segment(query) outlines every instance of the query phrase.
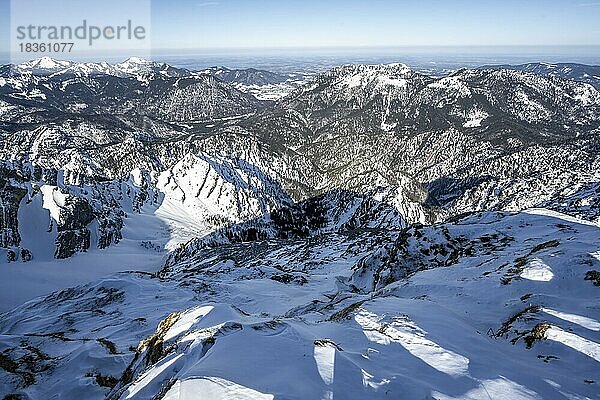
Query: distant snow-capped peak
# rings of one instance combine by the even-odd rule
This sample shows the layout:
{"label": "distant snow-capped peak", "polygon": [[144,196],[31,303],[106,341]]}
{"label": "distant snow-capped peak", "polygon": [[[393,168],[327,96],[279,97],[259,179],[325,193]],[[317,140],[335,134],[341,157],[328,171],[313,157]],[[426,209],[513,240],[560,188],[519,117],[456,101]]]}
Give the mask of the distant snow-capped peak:
{"label": "distant snow-capped peak", "polygon": [[141,71],[147,71],[155,67],[161,67],[165,64],[158,63],[138,57],[130,57],[123,62],[114,65],[116,69],[126,72],[131,72],[133,73]]}
{"label": "distant snow-capped peak", "polygon": [[131,57],[124,61],[113,65],[103,62],[98,63],[90,62],[76,62],[57,60],[47,56],[39,58],[16,65],[13,70],[18,73],[35,73],[47,75],[52,75],[64,73],[80,76],[85,76],[97,74],[102,74],[122,77],[125,76],[132,76],[137,77],[154,73],[159,73],[165,75],[172,76],[181,74],[181,70],[162,63],[144,59],[139,57]]}
{"label": "distant snow-capped peak", "polygon": [[40,58],[25,62],[18,65],[17,68],[20,70],[30,70],[41,69],[46,70],[65,69],[70,67],[74,64],[72,62],[68,61],[57,60],[47,56],[45,56]]}

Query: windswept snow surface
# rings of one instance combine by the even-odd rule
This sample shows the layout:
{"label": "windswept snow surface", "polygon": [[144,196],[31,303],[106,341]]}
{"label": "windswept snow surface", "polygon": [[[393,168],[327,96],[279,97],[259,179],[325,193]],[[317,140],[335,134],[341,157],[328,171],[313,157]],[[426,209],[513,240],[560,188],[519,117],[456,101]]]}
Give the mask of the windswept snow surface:
{"label": "windswept snow surface", "polygon": [[274,396],[270,394],[265,394],[224,379],[216,377],[202,377],[200,378],[192,378],[182,381],[177,381],[172,388],[168,391],[163,400],[177,400],[189,398],[194,398],[201,394],[203,398],[214,400],[273,400]]}
{"label": "windswept snow surface", "polygon": [[116,272],[127,271],[154,272],[159,269],[167,253],[195,237],[202,237],[221,227],[254,219],[266,214],[273,208],[280,206],[287,197],[281,188],[252,168],[241,168],[232,160],[226,157],[207,157],[188,154],[173,167],[157,175],[156,190],[145,197],[151,198],[156,194],[157,202],[148,200],[138,209],[134,209],[135,193],[140,190],[143,179],[140,169],[133,170],[120,201],[126,216],[123,221],[122,240],[104,249],[98,248],[95,236],[97,226],[90,226],[92,234],[90,249],[64,260],[58,260],[54,258],[57,224],[61,223],[61,210],[65,202],[65,195],[58,186],[42,185],[39,192],[23,200],[19,212],[19,229],[24,246],[32,251],[33,259],[27,263],[7,263],[5,249],[0,249],[0,263],[6,278],[0,281],[0,313],[33,298],[72,286],[89,282]]}
{"label": "windswept snow surface", "polygon": [[214,307],[212,306],[202,306],[191,310],[180,316],[178,320],[169,330],[165,335],[164,339],[168,340],[178,336],[182,333],[188,331],[198,320],[206,315],[211,312]]}
{"label": "windswept snow surface", "polygon": [[559,328],[554,327],[547,330],[546,334],[546,338],[563,344],[590,357],[600,363],[600,344],[563,330]]}
{"label": "windswept snow surface", "polygon": [[335,356],[336,350],[334,346],[328,345],[323,346],[315,346],[314,351],[314,358],[317,365],[318,372],[322,379],[324,383],[328,385],[332,384],[334,379],[335,365]]}
{"label": "windswept snow surface", "polygon": [[451,351],[444,349],[437,344],[425,338],[425,333],[421,330],[413,323],[404,321],[392,323],[388,325],[382,325],[377,322],[378,316],[372,313],[363,311],[355,316],[356,322],[363,327],[365,335],[368,339],[379,344],[388,345],[392,343],[397,343],[404,347],[411,354],[420,359],[438,371],[454,376],[467,375],[468,369],[469,359]]}
{"label": "windswept snow surface", "polygon": [[590,318],[572,314],[562,312],[546,308],[541,309],[546,313],[567,321],[577,324],[585,328],[589,329],[593,331],[600,331],[600,323],[595,320]]}
{"label": "windswept snow surface", "polygon": [[[277,240],[222,245],[210,248],[185,247],[186,257],[170,258],[157,276],[137,273],[124,273],[30,302],[3,316],[0,325],[0,350],[6,359],[31,356],[36,384],[23,387],[23,375],[0,371],[0,393],[22,393],[29,398],[144,399],[219,399],[376,399],[383,398],[430,399],[598,399],[600,377],[598,288],[584,279],[587,271],[600,268],[600,262],[591,256],[600,241],[600,228],[541,213],[482,213],[463,218],[453,224],[412,228],[405,232],[380,230],[324,235],[301,240]],[[524,279],[520,274],[537,259],[552,265],[553,279],[545,281]],[[114,376],[114,389],[98,385],[96,376]],[[548,326],[541,337],[528,338],[537,326]]]}
{"label": "windswept snow surface", "polygon": [[[40,188],[41,193],[33,197],[29,204],[24,201],[19,210],[19,228],[23,245],[32,251],[34,258],[27,263],[6,263],[4,254],[0,254],[3,277],[0,281],[0,312],[4,312],[20,304],[36,297],[69,287],[93,281],[116,272],[127,271],[141,271],[152,272],[157,270],[166,254],[165,248],[171,237],[168,225],[156,214],[156,207],[148,205],[143,207],[140,213],[130,212],[124,221],[123,236],[120,242],[105,249],[99,249],[94,241],[86,253],[78,253],[67,259],[59,260],[54,258],[56,231],[55,223],[60,220],[60,207],[63,196],[56,187],[45,185]],[[48,228],[53,220],[53,228],[49,233]],[[152,246],[144,246],[145,242]]]}
{"label": "windswept snow surface", "polygon": [[437,400],[473,400],[496,399],[525,400],[540,400],[543,398],[536,393],[520,385],[501,376],[498,379],[481,381],[481,384],[477,388],[470,390],[466,393],[456,397],[437,392],[433,393],[432,397]]}
{"label": "windswept snow surface", "polygon": [[551,280],[554,276],[551,268],[541,260],[536,258],[532,260],[528,263],[526,267],[520,275],[522,278],[534,281],[542,281],[546,282]]}
{"label": "windswept snow surface", "polygon": [[592,221],[588,221],[580,218],[575,217],[562,213],[552,210],[540,208],[532,208],[523,211],[528,214],[537,215],[546,215],[550,217],[557,218],[569,222],[580,224],[588,225],[598,227],[600,227],[599,224]]}

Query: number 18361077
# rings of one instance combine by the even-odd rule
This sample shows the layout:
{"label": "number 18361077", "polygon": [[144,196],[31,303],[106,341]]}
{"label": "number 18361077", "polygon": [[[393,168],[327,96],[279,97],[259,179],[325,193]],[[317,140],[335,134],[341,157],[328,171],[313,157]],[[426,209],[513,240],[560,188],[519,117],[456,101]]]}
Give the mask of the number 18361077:
{"label": "number 18361077", "polygon": [[23,42],[19,44],[19,48],[20,52],[27,53],[48,53],[52,52],[57,53],[69,53],[72,51],[74,44],[73,42],[50,42],[46,43],[40,42]]}

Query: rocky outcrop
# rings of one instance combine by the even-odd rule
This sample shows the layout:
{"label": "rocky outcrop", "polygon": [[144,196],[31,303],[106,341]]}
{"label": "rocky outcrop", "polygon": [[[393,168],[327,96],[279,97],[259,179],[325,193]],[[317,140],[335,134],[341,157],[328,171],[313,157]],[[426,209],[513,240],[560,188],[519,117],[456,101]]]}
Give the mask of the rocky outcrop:
{"label": "rocky outcrop", "polygon": [[86,251],[90,246],[90,231],[87,229],[81,229],[77,230],[71,230],[59,233],[59,234],[56,240],[56,245],[55,258],[60,259],[69,258],[77,252]]}
{"label": "rocky outcrop", "polygon": [[12,186],[6,181],[2,182],[2,178],[0,176],[0,247],[4,247],[19,246],[21,240],[18,228],[18,211],[20,203],[27,193],[27,190],[19,187]]}

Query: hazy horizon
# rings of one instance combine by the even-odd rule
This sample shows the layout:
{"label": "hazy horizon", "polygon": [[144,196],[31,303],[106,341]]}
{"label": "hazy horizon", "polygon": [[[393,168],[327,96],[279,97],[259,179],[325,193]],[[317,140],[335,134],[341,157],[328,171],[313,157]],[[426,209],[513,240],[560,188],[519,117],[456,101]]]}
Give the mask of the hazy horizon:
{"label": "hazy horizon", "polygon": [[[177,67],[192,69],[199,69],[214,66],[224,66],[230,68],[247,68],[251,67],[282,72],[294,71],[299,69],[317,72],[342,64],[374,64],[400,62],[421,70],[428,69],[437,70],[479,67],[490,64],[523,64],[533,62],[556,63],[576,63],[592,65],[600,65],[600,46],[408,46],[386,47],[373,46],[368,48],[360,47],[281,48],[243,49],[155,49],[150,55],[142,54],[143,58],[164,62]],[[73,61],[106,61],[110,63],[118,63],[137,53],[118,53],[109,58],[104,57],[79,59],[68,54],[54,58]],[[0,64],[7,64],[11,62],[8,53],[0,54]],[[40,55],[29,58],[34,59],[44,55]]]}
{"label": "hazy horizon", "polygon": [[[147,28],[151,45],[144,48],[143,55],[174,56],[217,54],[229,56],[240,53],[252,56],[273,54],[288,56],[307,53],[335,55],[353,50],[356,55],[368,55],[392,48],[412,52],[433,52],[440,49],[454,53],[453,49],[464,49],[478,54],[506,56],[506,49],[516,49],[514,60],[526,58],[537,61],[557,62],[566,61],[600,64],[600,3],[568,0],[555,0],[524,2],[516,0],[496,1],[457,0],[453,1],[425,0],[418,3],[402,0],[336,0],[325,2],[314,0],[295,1],[185,0],[174,2],[162,0],[137,0],[123,4],[118,13],[111,7],[96,7],[94,2],[84,3],[66,19],[64,11],[71,0],[65,0],[61,3],[41,3],[46,6],[21,9],[19,24],[77,24],[85,17],[91,23],[115,25],[129,19],[140,20],[149,15]],[[13,29],[11,17],[19,9],[9,0],[0,0],[0,60],[9,59],[10,39]],[[137,54],[121,54],[117,44],[112,50],[115,59]],[[79,48],[88,59],[94,59],[94,52]],[[102,44],[89,50],[100,49]]]}

